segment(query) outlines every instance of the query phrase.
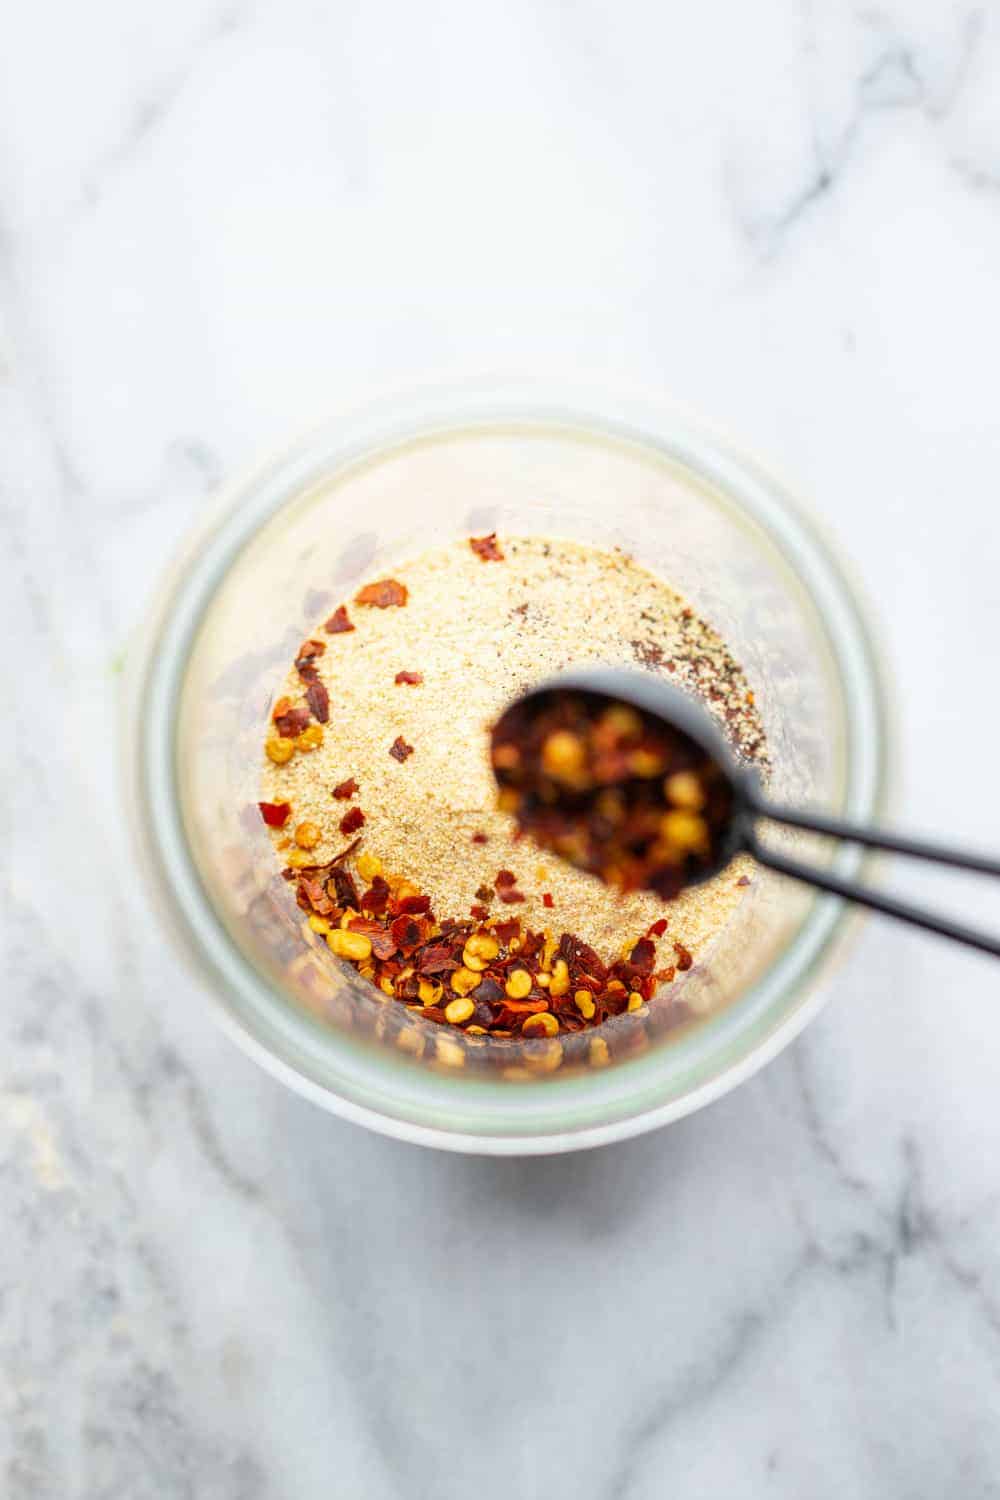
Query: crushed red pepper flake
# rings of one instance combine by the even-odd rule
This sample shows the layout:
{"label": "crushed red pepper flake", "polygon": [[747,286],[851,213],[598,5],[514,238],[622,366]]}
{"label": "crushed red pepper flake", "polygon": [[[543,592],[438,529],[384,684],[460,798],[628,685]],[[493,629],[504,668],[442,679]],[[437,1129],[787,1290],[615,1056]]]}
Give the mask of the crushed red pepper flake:
{"label": "crushed red pepper flake", "polygon": [[402,735],[399,735],[389,749],[389,754],[399,762],[402,763],[413,753],[414,747],[406,742]]}
{"label": "crushed red pepper flake", "polygon": [[481,922],[486,920],[489,914],[487,908],[478,904],[473,904],[470,908],[470,915],[476,920]]}
{"label": "crushed red pepper flake", "polygon": [[329,719],[329,694],[325,685],[317,679],[308,683],[306,690],[306,699],[314,718],[321,724],[327,723]]}
{"label": "crushed red pepper flake", "polygon": [[505,887],[511,887],[516,885],[516,877],[514,873],[506,869],[500,869],[497,874],[494,883],[498,891]]}
{"label": "crushed red pepper flake", "polygon": [[352,777],[340,783],[332,789],[332,796],[338,800],[350,800],[359,789],[359,783]]}
{"label": "crushed red pepper flake", "polygon": [[400,607],[406,604],[409,596],[407,587],[396,579],[388,578],[373,582],[361,588],[355,597],[355,604],[383,609],[390,607]]}
{"label": "crushed red pepper flake", "polygon": [[323,629],[330,634],[344,633],[355,630],[356,626],[350,621],[346,606],[340,605],[325,623]]}
{"label": "crushed red pepper flake", "polygon": [[[378,876],[360,901],[352,878],[342,867],[343,854],[330,864],[309,871],[285,872],[297,879],[296,899],[300,907],[331,922],[347,920],[348,929],[369,939],[370,954],[350,962],[365,969],[368,978],[406,1005],[418,1003],[421,976],[443,984],[442,1000],[419,1005],[423,1015],[440,1024],[475,1024],[482,1032],[501,1038],[519,1034],[530,1016],[552,1013],[561,1032],[587,1031],[626,1011],[632,992],[649,1001],[660,981],[670,982],[674,969],[651,973],[655,945],[648,937],[638,940],[628,957],[606,967],[592,947],[572,933],[562,933],[556,951],[568,970],[570,982],[567,991],[555,996],[538,984],[547,934],[525,931],[516,917],[490,923],[485,914],[473,913],[474,921],[446,919],[437,924],[428,899],[419,895],[393,895],[389,882]],[[448,1023],[445,1008],[452,996],[447,975],[463,967],[466,941],[474,931],[495,936],[498,950],[470,995],[475,1011],[458,1023]],[[532,983],[529,993],[518,1000],[506,994],[505,986],[514,970],[527,970]],[[585,988],[593,999],[593,1014],[585,1019],[576,1006],[575,991]]]}
{"label": "crushed red pepper flake", "polygon": [[682,944],[674,940],[673,945],[677,959],[676,968],[680,971],[685,971],[691,968],[693,964],[693,957],[689,950]]}
{"label": "crushed red pepper flake", "polygon": [[469,537],[470,548],[483,562],[494,561],[501,561],[505,559],[505,555],[500,548],[497,541],[497,534],[495,531],[481,538]]}
{"label": "crushed red pepper flake", "polygon": [[551,893],[545,891],[542,896],[543,904],[546,909],[554,909],[554,899]]}
{"label": "crushed red pepper flake", "polygon": [[488,837],[483,831],[477,831],[472,834],[471,840],[474,844],[481,845],[488,843]]}
{"label": "crushed red pepper flake", "polygon": [[282,828],[287,821],[291,811],[291,803],[281,803],[259,802],[258,806],[264,823],[270,828]]}
{"label": "crushed red pepper flake", "polygon": [[273,720],[280,736],[284,738],[296,738],[308,725],[310,721],[310,710],[306,707],[291,708]]}
{"label": "crushed red pepper flake", "polygon": [[662,918],[653,923],[648,930],[647,937],[661,937],[667,929],[668,923],[668,919]]}
{"label": "crushed red pepper flake", "polygon": [[365,815],[358,806],[349,810],[340,821],[340,831],[345,835],[354,832],[363,826],[366,820]]}
{"label": "crushed red pepper flake", "polygon": [[394,681],[396,685],[421,685],[423,682],[423,676],[420,672],[404,671],[397,672]]}
{"label": "crushed red pepper flake", "polygon": [[498,891],[499,900],[506,904],[510,904],[523,903],[526,899],[525,895],[520,891],[513,887],[506,886]]}

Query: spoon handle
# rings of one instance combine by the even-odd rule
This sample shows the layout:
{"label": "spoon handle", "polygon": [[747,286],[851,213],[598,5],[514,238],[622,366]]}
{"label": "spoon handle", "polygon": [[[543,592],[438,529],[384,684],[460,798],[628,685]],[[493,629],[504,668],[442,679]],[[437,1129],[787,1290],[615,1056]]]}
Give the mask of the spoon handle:
{"label": "spoon handle", "polygon": [[967,850],[961,850],[918,839],[909,838],[878,829],[856,825],[837,818],[771,804],[754,797],[751,801],[751,810],[754,815],[790,826],[860,844],[868,847],[984,874],[1000,877],[1000,860]]}
{"label": "spoon handle", "polygon": [[[748,827],[744,846],[759,863],[787,876],[800,880],[889,916],[948,938],[985,953],[1000,957],[1000,939],[928,910],[841,877],[830,871],[794,860],[761,844],[754,828]],[[1000,864],[982,857],[852,826],[839,821],[809,814],[789,813],[762,805],[753,809],[763,816],[813,831],[840,837],[872,847],[988,874],[1000,875]]]}

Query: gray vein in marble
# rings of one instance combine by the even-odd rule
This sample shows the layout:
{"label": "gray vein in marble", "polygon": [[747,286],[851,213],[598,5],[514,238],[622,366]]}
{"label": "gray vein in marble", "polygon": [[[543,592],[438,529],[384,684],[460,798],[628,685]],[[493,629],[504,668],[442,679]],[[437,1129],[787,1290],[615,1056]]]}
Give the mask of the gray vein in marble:
{"label": "gray vein in marble", "polygon": [[84,177],[79,193],[63,216],[64,224],[95,208],[112,183],[131,163],[150,138],[170,115],[187,89],[193,75],[201,64],[206,49],[239,33],[254,8],[247,0],[224,7],[219,14],[205,23],[193,39],[184,60],[163,74],[135,105],[117,140],[106,149]]}
{"label": "gray vein in marble", "polygon": [[[742,182],[737,182],[733,166],[727,171],[727,192],[737,223],[762,263],[773,260],[780,252],[788,236],[816,204],[838,186],[874,116],[895,111],[916,110],[934,124],[946,119],[954,108],[968,80],[973,59],[984,30],[984,12],[976,8],[965,15],[961,28],[961,45],[958,61],[947,84],[936,96],[912,46],[895,31],[880,11],[860,11],[857,18],[887,38],[870,63],[860,71],[854,82],[855,106],[830,148],[823,143],[815,114],[810,107],[810,151],[816,166],[803,184],[776,210],[763,212],[745,207]],[[815,52],[810,36],[811,10],[807,4],[803,10],[807,31],[803,54]],[[961,159],[950,158],[953,166],[975,186],[973,170],[961,166]]]}

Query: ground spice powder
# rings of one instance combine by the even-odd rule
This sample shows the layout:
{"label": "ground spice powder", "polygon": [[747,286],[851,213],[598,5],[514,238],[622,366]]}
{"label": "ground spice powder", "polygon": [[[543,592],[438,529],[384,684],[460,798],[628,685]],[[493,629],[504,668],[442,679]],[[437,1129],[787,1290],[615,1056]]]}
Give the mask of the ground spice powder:
{"label": "ground spice powder", "polygon": [[[521,933],[572,934],[610,967],[633,953],[639,940],[662,945],[655,972],[665,975],[702,959],[743,895],[749,862],[739,859],[716,880],[684,892],[668,906],[647,892],[623,896],[518,838],[512,820],[497,810],[488,731],[506,705],[530,686],[567,666],[597,661],[644,667],[696,688],[742,758],[767,766],[763,736],[746,678],[719,638],[668,585],[624,555],[548,538],[501,538],[488,565],[468,540],[425,553],[371,580],[311,634],[327,648],[300,656],[274,694],[289,701],[275,730],[296,753],[264,758],[260,800],[290,806],[295,824],[309,822],[320,835],[308,855],[280,850],[280,829],[271,829],[279,860],[308,881],[305,865],[322,868],[354,846],[341,865],[362,891],[370,883],[356,867],[367,856],[415,898],[426,898],[439,924],[519,920]],[[466,1000],[445,985],[441,1019],[468,1025]],[[538,1002],[507,997],[505,1017],[519,1030]],[[310,694],[329,714],[300,732]],[[364,818],[345,819],[344,792],[353,782],[351,804]],[[582,994],[577,1013],[590,1025],[590,999]],[[547,1034],[550,1023],[532,1020],[525,1034]],[[346,958],[364,945],[336,939]]]}

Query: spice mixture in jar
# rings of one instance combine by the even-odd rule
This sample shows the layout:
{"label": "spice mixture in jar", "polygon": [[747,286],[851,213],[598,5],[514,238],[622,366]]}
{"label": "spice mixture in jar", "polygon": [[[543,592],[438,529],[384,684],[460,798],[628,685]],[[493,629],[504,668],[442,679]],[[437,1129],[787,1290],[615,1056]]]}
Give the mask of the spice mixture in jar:
{"label": "spice mixture in jar", "polygon": [[508,704],[538,682],[574,664],[614,663],[661,673],[702,696],[740,758],[766,769],[766,747],[747,681],[720,639],[669,586],[624,555],[565,541],[490,535],[429,551],[366,583],[317,625],[302,644],[270,712],[259,810],[312,931],[384,995],[475,1035],[542,1037],[599,1026],[607,1017],[639,1009],[707,954],[749,884],[749,861],[735,859],[719,876],[666,902],[650,892],[617,890],[522,838],[510,814],[499,808],[490,755],[490,731]]}

